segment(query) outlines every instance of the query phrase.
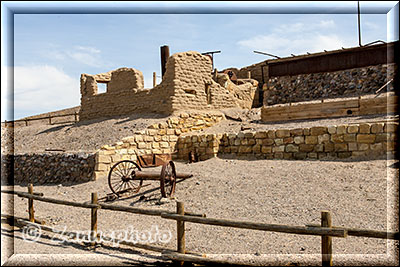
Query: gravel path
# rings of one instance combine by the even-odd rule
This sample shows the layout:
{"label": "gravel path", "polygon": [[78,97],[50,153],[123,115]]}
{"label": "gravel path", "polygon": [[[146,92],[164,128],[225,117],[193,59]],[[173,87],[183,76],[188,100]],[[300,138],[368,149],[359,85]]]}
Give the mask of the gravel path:
{"label": "gravel path", "polygon": [[[321,210],[331,210],[334,226],[340,226],[384,230],[398,231],[398,202],[393,200],[398,194],[398,169],[394,168],[396,160],[352,161],[297,161],[275,160],[237,160],[214,158],[206,161],[190,164],[177,162],[177,171],[194,173],[194,177],[177,184],[176,199],[185,202],[185,210],[204,214],[211,218],[221,218],[280,224],[299,225],[320,223]],[[320,264],[320,237],[256,231],[186,223],[186,248],[190,251],[218,255],[208,255],[217,258],[227,258],[249,264],[261,264],[272,265],[277,263]],[[393,251],[398,242],[370,238],[349,237],[345,238],[333,238],[334,265],[394,265]],[[119,265],[137,264],[137,258],[128,258],[140,255],[122,246],[124,250],[116,250],[111,247],[100,247],[95,254],[76,244],[57,245],[50,239],[41,238],[39,243],[23,241],[21,231],[15,231],[14,248],[16,254],[88,254],[89,258],[95,255],[102,257],[106,254],[111,254],[103,261]],[[151,226],[157,226],[160,231],[171,234],[171,240],[165,244],[156,243],[175,250],[176,222],[157,217],[99,210],[98,231],[127,230],[132,227],[140,232],[152,230]],[[90,229],[90,211],[85,209],[61,206],[35,201],[36,218],[45,220],[47,225],[61,229],[65,228],[70,231]],[[100,198],[110,192],[106,177],[102,177],[96,181],[70,186],[35,186],[34,191],[43,193],[48,197],[81,202],[89,201],[91,192],[98,192]],[[176,210],[175,200],[159,205],[160,193],[157,182],[153,181],[136,195],[113,202],[114,204],[145,208]],[[15,196],[14,201],[14,215],[27,218],[27,200]],[[12,198],[2,197],[2,213],[12,213]],[[160,260],[159,253],[149,257],[143,257],[145,261],[156,262]],[[9,240],[9,233],[2,227],[2,239]],[[91,260],[78,258],[86,265],[94,262]],[[25,187],[15,186],[15,190],[26,191]]]}

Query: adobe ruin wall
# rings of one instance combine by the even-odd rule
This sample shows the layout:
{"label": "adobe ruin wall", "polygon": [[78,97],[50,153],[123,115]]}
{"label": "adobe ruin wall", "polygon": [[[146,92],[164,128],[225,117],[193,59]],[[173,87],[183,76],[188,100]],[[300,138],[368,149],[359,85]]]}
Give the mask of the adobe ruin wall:
{"label": "adobe ruin wall", "polygon": [[[192,51],[173,54],[168,60],[163,80],[160,84],[151,89],[145,89],[143,85],[143,74],[139,71],[132,68],[122,68],[106,73],[94,75],[81,74],[81,99],[80,120],[84,120],[136,113],[159,113],[168,115],[179,110],[211,110],[234,107],[251,108],[254,96],[258,83],[254,80],[246,80],[242,85],[236,85],[228,81],[224,83],[218,83],[213,79],[212,70],[212,63],[209,57],[204,56],[197,52]],[[107,92],[98,94],[97,83],[107,83]]]}

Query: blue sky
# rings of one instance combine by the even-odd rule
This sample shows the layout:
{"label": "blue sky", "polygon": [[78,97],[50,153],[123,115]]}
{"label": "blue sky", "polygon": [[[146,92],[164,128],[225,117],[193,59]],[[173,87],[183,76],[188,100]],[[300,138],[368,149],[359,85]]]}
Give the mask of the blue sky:
{"label": "blue sky", "polygon": [[[331,7],[342,6],[355,11],[339,14],[304,14],[252,14],[14,14],[14,89],[9,93],[14,95],[14,119],[80,105],[79,79],[81,73],[97,74],[123,67],[132,67],[142,71],[144,75],[146,88],[152,87],[152,73],[156,72],[160,76],[160,46],[169,45],[171,54],[190,50],[201,52],[220,50],[221,54],[215,54],[215,67],[221,70],[230,67],[243,67],[271,58],[253,52],[253,50],[263,51],[282,57],[309,52],[316,52],[358,46],[357,13],[357,2],[330,3]],[[398,36],[388,35],[388,14],[361,14],[362,44],[378,40],[389,41],[398,40]],[[376,5],[389,9],[399,2],[387,2],[367,3],[360,1],[361,12]],[[10,96],[4,92],[6,87],[2,73],[2,103]],[[13,118],[4,109],[2,104],[2,120]],[[238,2],[234,5],[254,6],[257,11],[257,3]],[[317,4],[309,2],[300,2],[303,9]],[[2,55],[2,72],[9,70]],[[285,3],[281,11],[298,4]],[[86,7],[96,7],[96,2],[86,3]],[[2,21],[2,45],[4,41],[4,21]],[[168,3],[153,2],[154,6],[168,5]],[[203,5],[193,1],[194,8]],[[22,7],[34,2],[21,2]],[[70,6],[79,7],[79,3],[73,2]],[[2,46],[2,54],[7,53]],[[122,8],[125,4],[117,2]]]}

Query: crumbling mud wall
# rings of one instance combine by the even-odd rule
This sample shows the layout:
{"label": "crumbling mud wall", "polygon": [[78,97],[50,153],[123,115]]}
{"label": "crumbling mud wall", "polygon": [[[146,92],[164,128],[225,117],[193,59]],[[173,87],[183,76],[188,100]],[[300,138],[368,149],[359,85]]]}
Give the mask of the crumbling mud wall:
{"label": "crumbling mud wall", "polygon": [[[173,54],[168,60],[163,80],[160,84],[151,89],[144,89],[143,84],[143,76],[141,72],[132,68],[122,68],[106,73],[96,75],[82,74],[81,79],[81,99],[80,120],[84,120],[136,113],[159,113],[168,115],[175,111],[182,110],[211,110],[234,107],[251,108],[255,91],[257,87],[257,81],[249,80],[240,85],[230,84],[229,82],[221,84],[213,80],[211,59],[197,52],[191,51]],[[97,83],[107,83],[107,92],[98,94]]]}

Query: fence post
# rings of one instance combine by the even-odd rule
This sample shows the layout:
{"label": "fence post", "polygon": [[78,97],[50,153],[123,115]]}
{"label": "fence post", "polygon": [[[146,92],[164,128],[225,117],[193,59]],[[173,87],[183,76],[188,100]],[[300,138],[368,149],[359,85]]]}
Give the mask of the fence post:
{"label": "fence post", "polygon": [[[332,266],[332,237],[330,236],[322,236],[322,266]],[[332,226],[332,222],[331,215],[329,211],[321,211],[321,227],[327,227],[331,228]]]}
{"label": "fence post", "polygon": [[52,124],[51,121],[51,116],[50,114],[48,118],[49,120],[49,124],[51,125]]}
{"label": "fence post", "polygon": [[[177,249],[178,253],[180,253],[184,254],[185,252],[185,223],[186,222],[177,220]],[[177,203],[177,214],[182,215],[184,215],[184,203],[179,201]],[[184,263],[182,260],[180,263],[181,267]]]}
{"label": "fence post", "polygon": [[[91,208],[91,246],[95,246],[96,245],[97,235],[97,212],[98,208]],[[91,204],[98,204],[98,197],[97,193],[92,193],[91,196]]]}
{"label": "fence post", "polygon": [[[29,221],[34,223],[35,222],[34,215],[33,199],[29,198],[28,201],[28,207],[29,217]],[[33,184],[29,184],[28,187],[28,194],[33,194]]]}
{"label": "fence post", "polygon": [[77,119],[77,112],[74,112],[74,116],[75,122],[79,121]]}
{"label": "fence post", "polygon": [[156,78],[156,72],[153,72],[153,88],[156,87],[157,83]]}
{"label": "fence post", "polygon": [[28,126],[28,121],[29,120],[25,119],[25,126]]}

